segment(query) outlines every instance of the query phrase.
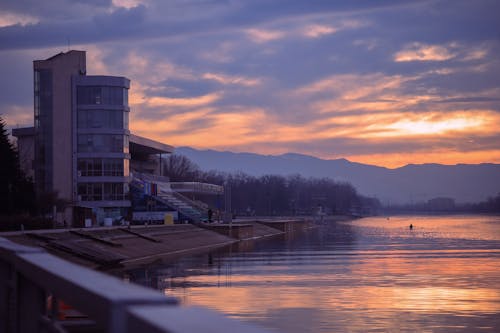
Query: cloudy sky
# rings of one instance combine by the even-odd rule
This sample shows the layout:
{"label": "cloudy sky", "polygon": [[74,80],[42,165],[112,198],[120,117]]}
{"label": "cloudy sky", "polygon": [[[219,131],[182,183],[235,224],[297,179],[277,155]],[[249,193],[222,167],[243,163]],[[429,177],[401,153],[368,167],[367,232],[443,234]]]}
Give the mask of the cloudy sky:
{"label": "cloudy sky", "polygon": [[71,49],[87,50],[87,73],[130,77],[131,131],[172,145],[267,154],[295,152],[331,159],[344,157],[352,161],[392,167],[413,163],[500,163],[500,2],[495,0],[405,1],[340,0],[332,1],[254,0],[112,0],[5,0],[0,2],[0,113],[10,127],[31,126],[33,122],[32,61]]}

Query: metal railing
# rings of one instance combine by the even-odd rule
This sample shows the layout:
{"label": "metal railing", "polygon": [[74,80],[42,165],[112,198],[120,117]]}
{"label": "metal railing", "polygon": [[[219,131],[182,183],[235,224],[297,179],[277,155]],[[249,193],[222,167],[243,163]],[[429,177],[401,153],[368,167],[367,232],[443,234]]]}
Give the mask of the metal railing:
{"label": "metal railing", "polygon": [[202,202],[193,200],[182,194],[178,192],[173,192],[172,195],[179,200],[189,205],[200,212],[203,216],[207,211],[209,207],[208,204],[206,204]]}
{"label": "metal railing", "polygon": [[224,194],[224,187],[222,186],[213,184],[196,182],[171,182],[170,185],[173,190],[179,192],[199,193],[208,194]]}
{"label": "metal railing", "polygon": [[169,182],[169,178],[165,176],[162,176],[154,174],[143,173],[137,172],[133,172],[131,175],[136,178],[142,179],[143,181],[156,182],[160,182],[167,183]]}
{"label": "metal railing", "polygon": [[[255,333],[266,331],[225,317],[217,312],[198,307],[179,307],[176,299],[150,289],[121,281],[117,278],[65,261],[48,253],[41,249],[20,245],[0,237],[0,333],[66,332],[77,325],[110,333],[145,332],[151,333],[170,332],[182,333],[205,332],[232,332]],[[59,320],[58,300],[62,300],[86,316],[85,320]],[[46,306],[50,298],[51,307]]]}

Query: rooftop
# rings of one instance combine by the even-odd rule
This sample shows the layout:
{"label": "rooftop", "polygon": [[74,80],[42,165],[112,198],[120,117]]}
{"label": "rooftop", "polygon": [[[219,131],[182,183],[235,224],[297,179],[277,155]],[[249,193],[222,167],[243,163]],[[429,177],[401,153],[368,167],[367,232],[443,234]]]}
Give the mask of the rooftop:
{"label": "rooftop", "polygon": [[132,134],[130,134],[130,152],[133,153],[151,154],[174,153],[174,147],[160,142],[143,137]]}
{"label": "rooftop", "polygon": [[[130,153],[149,154],[153,154],[174,153],[174,147],[170,145],[164,144],[160,142],[133,134],[130,134]],[[17,137],[35,136],[35,131],[34,127],[25,127],[23,128],[16,128],[12,130],[12,135]]]}

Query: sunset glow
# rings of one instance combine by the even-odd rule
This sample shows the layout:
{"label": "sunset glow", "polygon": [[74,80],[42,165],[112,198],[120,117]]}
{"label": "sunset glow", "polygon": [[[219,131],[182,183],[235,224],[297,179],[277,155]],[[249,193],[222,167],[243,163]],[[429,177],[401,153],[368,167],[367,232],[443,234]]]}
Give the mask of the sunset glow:
{"label": "sunset glow", "polygon": [[[411,163],[500,163],[500,59],[500,43],[494,31],[498,31],[497,6],[483,2],[450,2],[445,7],[438,1],[385,5],[367,4],[306,6],[236,3],[191,3],[173,2],[169,5],[157,1],[115,0],[108,5],[80,3],[59,8],[27,8],[3,5],[0,17],[1,59],[0,70],[5,80],[0,111],[10,127],[32,126],[32,60],[45,58],[67,48],[87,50],[87,74],[121,75],[131,79],[130,99],[132,132],[175,146],[267,154],[300,153],[323,158],[341,158],[388,167],[402,166]],[[66,26],[68,39],[56,37],[51,29],[61,29],[82,11],[96,13],[76,26]],[[94,34],[96,24],[103,27],[102,33]],[[386,19],[388,17],[405,17],[402,21]]]}

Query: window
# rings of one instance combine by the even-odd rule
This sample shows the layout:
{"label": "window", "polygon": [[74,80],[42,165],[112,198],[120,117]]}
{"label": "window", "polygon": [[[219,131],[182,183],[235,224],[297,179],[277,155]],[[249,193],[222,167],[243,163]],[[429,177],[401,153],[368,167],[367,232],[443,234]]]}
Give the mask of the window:
{"label": "window", "polygon": [[102,199],[102,183],[79,183],[78,186],[78,195],[80,196],[80,200],[83,201],[101,201]]}
{"label": "window", "polygon": [[[128,113],[120,110],[85,110],[79,109],[78,111],[77,124],[78,128],[105,128],[128,129]],[[125,120],[127,122],[125,127],[124,124]],[[125,114],[127,114],[126,119]]]}
{"label": "window", "polygon": [[129,129],[129,112],[123,112],[123,128],[125,129]]}
{"label": "window", "polygon": [[131,160],[125,159],[123,160],[124,164],[123,172],[124,172],[123,176],[128,177],[130,175],[130,171],[128,170],[130,170],[129,165],[130,165],[130,161]]}
{"label": "window", "polygon": [[103,159],[104,171],[103,175],[106,176],[124,176],[124,160],[122,159]]}
{"label": "window", "polygon": [[78,159],[77,166],[79,174],[79,176],[102,176],[102,164],[101,159],[95,158],[90,158],[88,159]]}
{"label": "window", "polygon": [[123,89],[123,105],[128,106],[128,89]]}
{"label": "window", "polygon": [[123,200],[124,198],[124,188],[123,183],[104,183],[104,200]]}
{"label": "window", "polygon": [[108,86],[77,86],[77,104],[82,105],[99,105],[101,104],[106,105],[128,105],[128,93],[127,89],[122,87]]}
{"label": "window", "polygon": [[128,136],[121,135],[107,134],[79,134],[77,140],[77,148],[78,152],[119,152],[128,153]]}
{"label": "window", "polygon": [[34,73],[34,88],[35,94],[39,93],[40,89],[40,72],[39,70],[35,70]]}
{"label": "window", "polygon": [[107,200],[111,201],[120,200],[126,200],[128,193],[128,185],[123,183],[78,183],[78,193],[81,201],[98,201]]}
{"label": "window", "polygon": [[77,160],[77,164],[78,172],[79,176],[87,177],[98,176],[104,176],[121,177],[127,174],[128,177],[128,171],[129,170],[125,171],[124,167],[128,165],[128,160],[124,159],[106,158],[82,158]]}

